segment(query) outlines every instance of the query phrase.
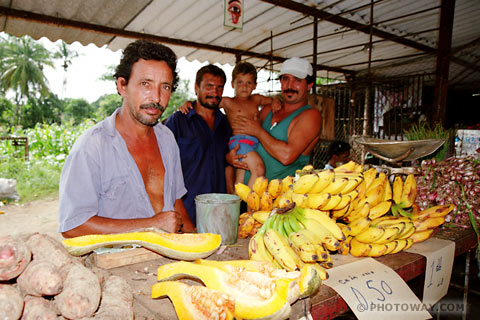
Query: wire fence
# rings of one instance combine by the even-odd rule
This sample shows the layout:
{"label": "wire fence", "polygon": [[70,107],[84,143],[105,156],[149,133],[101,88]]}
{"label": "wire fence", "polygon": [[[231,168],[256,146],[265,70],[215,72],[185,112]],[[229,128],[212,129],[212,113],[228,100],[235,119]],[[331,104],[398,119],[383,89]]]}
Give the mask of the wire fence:
{"label": "wire fence", "polygon": [[[368,81],[362,80],[343,83],[325,85],[317,87],[317,95],[325,96],[334,100],[335,110],[334,130],[335,134],[334,140],[338,140],[350,143],[352,147],[351,158],[358,163],[365,163],[365,150],[359,145],[355,143],[355,137],[362,136],[393,140],[404,140],[404,132],[414,124],[420,121],[428,121],[431,115],[433,103],[433,88],[430,75],[424,74],[418,74],[389,79],[375,79]],[[322,169],[327,161],[327,148],[332,141],[322,140],[317,143],[312,153],[311,162],[316,169]]]}

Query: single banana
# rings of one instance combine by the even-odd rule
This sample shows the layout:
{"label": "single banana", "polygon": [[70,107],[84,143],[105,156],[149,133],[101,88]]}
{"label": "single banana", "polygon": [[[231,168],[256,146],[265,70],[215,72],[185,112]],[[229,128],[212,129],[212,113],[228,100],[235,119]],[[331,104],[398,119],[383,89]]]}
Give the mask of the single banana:
{"label": "single banana", "polygon": [[394,251],[396,249],[397,245],[398,241],[397,243],[395,240],[391,242],[385,244],[387,247],[387,249],[385,253],[383,254],[386,255],[391,254],[393,250]]}
{"label": "single banana", "polygon": [[320,277],[321,280],[326,280],[330,277],[329,276],[326,270],[317,263],[305,263],[305,265],[312,265],[315,269]]}
{"label": "single banana", "polygon": [[409,242],[405,239],[398,239],[393,241],[396,243],[396,247],[390,252],[390,254],[394,254],[399,252],[403,250],[406,246],[408,243]]}
{"label": "single banana", "polygon": [[340,241],[337,240],[334,236],[330,235],[329,235],[325,237],[324,236],[323,243],[324,247],[330,251],[337,251],[340,247]]}
{"label": "single banana", "polygon": [[445,222],[445,217],[435,217],[431,218],[428,218],[424,220],[413,220],[416,232],[424,231],[425,230],[429,229],[433,229],[439,226]]}
{"label": "single banana", "polygon": [[279,262],[282,267],[288,271],[301,270],[302,263],[300,259],[295,252],[290,246],[287,239],[280,233],[276,230],[272,228],[265,231],[264,240],[265,246],[270,253],[277,262]]}
{"label": "single banana", "polygon": [[282,179],[273,179],[269,181],[267,189],[268,192],[271,196],[274,199],[278,197],[282,191],[283,187],[282,183]]}
{"label": "single banana", "polygon": [[379,257],[385,254],[388,249],[388,246],[385,244],[378,244],[374,243],[370,245],[372,246],[372,248],[368,254],[369,257]]}
{"label": "single banana", "polygon": [[323,206],[328,202],[331,197],[332,196],[328,193],[311,193],[307,194],[308,201],[307,199],[307,205],[309,208],[318,209]]}
{"label": "single banana", "polygon": [[299,194],[295,192],[293,192],[292,195],[292,200],[296,205],[297,207],[304,208],[308,207],[309,201],[308,195],[306,194]]}
{"label": "single banana", "polygon": [[367,191],[370,185],[375,179],[377,175],[377,171],[376,168],[373,167],[363,172],[364,180],[366,184]]}
{"label": "single banana", "polygon": [[421,242],[422,242],[432,237],[434,233],[435,229],[427,229],[427,230],[415,232],[409,237],[414,243]]}
{"label": "single banana", "polygon": [[403,186],[404,184],[401,176],[395,176],[395,177],[392,188],[393,199],[395,203],[396,204],[400,204],[403,191]]}
{"label": "single banana", "polygon": [[407,250],[414,244],[413,239],[409,238],[404,240],[408,241],[407,242],[406,246],[405,247],[404,249],[403,247],[403,251],[406,251]]}
{"label": "single banana", "polygon": [[373,220],[372,221],[371,225],[376,227],[380,227],[389,226],[396,224],[400,222],[411,222],[410,218],[404,217],[384,216],[381,217]]}
{"label": "single banana", "polygon": [[[369,217],[373,220],[382,216],[389,212],[391,208],[392,204],[392,200],[385,200],[380,202],[371,208],[369,213]],[[388,181],[387,184],[389,184]]]}
{"label": "single banana", "polygon": [[370,205],[367,201],[367,203],[364,203],[363,207],[358,208],[353,210],[344,216],[343,219],[345,222],[349,223],[355,220],[357,220],[361,218],[368,217],[370,210]]}
{"label": "single banana", "polygon": [[334,171],[330,169],[331,170],[325,170],[317,172],[318,178],[317,182],[313,185],[312,189],[308,192],[313,193],[319,193],[323,191],[332,181],[334,179],[335,175]]}
{"label": "single banana", "polygon": [[420,211],[416,214],[412,214],[411,220],[424,220],[428,218],[438,217],[442,217],[446,215],[451,212],[454,208],[455,206],[452,204],[447,204],[445,205],[438,205],[430,207],[424,210]]}
{"label": "single banana", "polygon": [[298,194],[305,194],[309,192],[313,187],[317,181],[319,176],[315,173],[308,173],[310,174],[305,174],[300,176],[293,184],[293,191]]}
{"label": "single banana", "polygon": [[400,233],[400,229],[397,227],[390,227],[384,229],[384,234],[378,239],[372,242],[375,244],[383,244],[396,240],[396,239]]}
{"label": "single banana", "polygon": [[349,253],[354,256],[359,257],[369,256],[368,255],[372,249],[372,245],[370,244],[363,243],[358,241],[354,238],[350,241],[350,249]]}
{"label": "single banana", "polygon": [[405,222],[405,227],[403,231],[398,235],[397,239],[405,239],[410,237],[415,231],[414,223],[412,222]]}
{"label": "single banana", "polygon": [[257,221],[262,224],[267,220],[271,212],[272,211],[256,211],[252,213],[253,218]]}
{"label": "single banana", "polygon": [[252,186],[252,190],[258,194],[260,196],[267,190],[268,184],[268,179],[264,176],[260,176],[256,178]]}
{"label": "single banana", "polygon": [[303,209],[303,216],[308,219],[312,219],[317,221],[334,236],[337,240],[344,241],[346,237],[345,236],[341,228],[337,225],[336,221],[329,217],[327,213],[312,209]]}
{"label": "single banana", "polygon": [[234,185],[236,194],[240,197],[241,201],[242,200],[245,202],[247,202],[247,198],[251,191],[250,187],[242,183],[239,182]]}
{"label": "single banana", "polygon": [[350,234],[351,230],[349,226],[345,224],[340,222],[336,222],[337,224],[340,228],[345,236],[346,237],[348,237]]}
{"label": "single banana", "polygon": [[344,188],[341,191],[342,194],[346,194],[356,189],[363,180],[363,177],[361,176],[357,176],[356,178],[348,179],[348,181]]}
{"label": "single banana", "polygon": [[363,231],[367,229],[370,225],[371,221],[371,219],[367,217],[363,217],[365,218],[360,218],[356,220],[354,220],[348,224],[351,230],[350,235],[355,236],[359,234]]}
{"label": "single banana", "polygon": [[250,239],[248,248],[249,256],[250,259],[256,261],[262,261],[273,262],[273,257],[268,251],[265,246],[264,241],[264,233],[262,232],[258,232]]}
{"label": "single banana", "polygon": [[261,195],[260,200],[260,210],[265,211],[271,211],[273,208],[273,200],[272,196],[267,192],[269,191],[266,191]]}
{"label": "single banana", "polygon": [[255,191],[251,191],[247,197],[247,206],[253,211],[259,211],[260,209],[260,197]]}
{"label": "single banana", "polygon": [[337,206],[331,209],[332,210],[339,210],[344,208],[350,203],[352,198],[351,197],[349,194],[344,195],[340,194],[338,195],[341,196],[341,200]]}
{"label": "single banana", "polygon": [[292,188],[293,188],[294,178],[293,176],[286,176],[286,177],[282,179],[282,193],[283,193]]}
{"label": "single banana", "polygon": [[387,201],[392,199],[393,198],[393,194],[392,187],[389,180],[388,181],[388,177],[385,183],[385,186],[384,193],[382,201]]}
{"label": "single banana", "polygon": [[315,249],[317,254],[318,260],[316,261],[322,262],[327,260],[329,255],[327,251],[324,248],[322,244],[318,238],[314,233],[309,230],[303,228],[297,231],[297,232],[301,234],[311,243],[315,246]]}
{"label": "single banana", "polygon": [[350,250],[350,243],[353,237],[351,236],[347,236],[346,240],[340,243],[340,247],[338,250],[338,252],[342,255],[348,255]]}
{"label": "single banana", "polygon": [[381,228],[370,227],[365,230],[354,237],[360,242],[365,243],[372,243],[379,239],[384,235],[385,231]]}
{"label": "single banana", "polygon": [[324,211],[328,211],[333,209],[337,207],[340,203],[342,201],[342,197],[341,194],[332,194],[327,202],[322,206],[317,209],[319,209]]}
{"label": "single banana", "polygon": [[411,207],[414,203],[416,198],[417,192],[417,186],[416,182],[415,177],[413,174],[409,174],[405,180],[399,205],[403,208],[407,208]]}
{"label": "single banana", "polygon": [[290,245],[296,253],[300,259],[304,262],[315,262],[319,260],[317,253],[316,246],[307,239],[302,233],[297,232],[293,232],[289,234],[288,239]]}
{"label": "single banana", "polygon": [[355,169],[356,165],[356,163],[352,160],[350,160],[350,161],[339,166],[335,168],[334,169],[335,172],[348,171],[353,171]]}
{"label": "single banana", "polygon": [[361,199],[365,196],[366,190],[366,183],[364,179],[357,187],[356,189],[358,192],[358,196],[357,194],[356,201],[357,199]]}
{"label": "single banana", "polygon": [[288,190],[284,192],[279,196],[278,205],[279,208],[282,208],[293,203],[292,197],[293,193],[293,189],[288,189]]}
{"label": "single banana", "polygon": [[357,208],[362,206],[367,202],[369,203],[371,207],[375,206],[377,204],[382,201],[383,197],[384,189],[384,185],[379,185],[371,189],[366,192],[364,197],[360,199],[358,203],[357,204]]}
{"label": "single banana", "polygon": [[360,164],[356,164],[356,165],[353,171],[359,172],[363,172],[364,170],[364,165]]}
{"label": "single banana", "polygon": [[349,203],[345,208],[338,210],[332,210],[331,209],[332,219],[337,220],[342,218],[348,213],[353,210],[353,208],[352,203]]}
{"label": "single banana", "polygon": [[314,170],[314,166],[312,164],[308,164],[304,166],[300,171],[309,171]]}
{"label": "single banana", "polygon": [[409,225],[408,227],[410,227],[410,224],[411,222],[400,221],[400,222],[393,224],[389,225],[383,228],[398,228],[399,232],[397,236],[398,237],[404,231],[407,226],[407,222]]}
{"label": "single banana", "polygon": [[333,266],[333,261],[331,256],[328,252],[328,250],[324,251],[327,252],[328,257],[327,260],[320,262],[320,264],[323,268],[328,269],[332,268]]}
{"label": "single banana", "polygon": [[349,180],[347,179],[349,178],[339,178],[335,177],[332,181],[327,187],[323,189],[321,193],[329,193],[332,195],[340,193],[347,184]]}
{"label": "single banana", "polygon": [[378,175],[367,188],[367,192],[372,189],[376,188],[379,185],[383,185],[385,190],[385,182],[387,181],[387,177],[385,173],[383,172],[379,172]]}

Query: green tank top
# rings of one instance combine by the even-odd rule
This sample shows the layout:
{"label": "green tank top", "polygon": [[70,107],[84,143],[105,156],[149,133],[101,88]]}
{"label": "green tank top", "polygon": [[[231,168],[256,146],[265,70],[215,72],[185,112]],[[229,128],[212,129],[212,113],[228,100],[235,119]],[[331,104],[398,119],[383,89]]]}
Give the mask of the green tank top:
{"label": "green tank top", "polygon": [[[260,143],[256,151],[261,157],[264,162],[266,171],[265,175],[269,181],[276,178],[282,179],[287,176],[295,176],[296,170],[301,169],[309,162],[311,156],[301,155],[292,163],[286,166],[271,156]],[[263,129],[267,131],[270,135],[278,140],[284,141],[288,141],[288,128],[292,120],[298,115],[305,110],[311,109],[313,107],[307,105],[300,108],[292,113],[275,126],[273,128],[271,122],[273,115],[271,110],[262,124]],[[245,183],[247,183],[250,177],[250,173],[248,170],[245,175]]]}

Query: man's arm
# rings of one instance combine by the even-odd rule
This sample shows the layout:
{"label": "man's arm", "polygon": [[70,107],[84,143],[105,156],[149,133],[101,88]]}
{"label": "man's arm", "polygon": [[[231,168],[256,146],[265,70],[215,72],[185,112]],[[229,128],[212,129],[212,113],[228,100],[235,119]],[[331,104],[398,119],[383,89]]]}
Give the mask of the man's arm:
{"label": "man's arm", "polygon": [[166,212],[161,212],[150,218],[128,219],[116,219],[94,216],[81,225],[68,231],[62,232],[63,237],[68,238],[90,234],[105,234],[129,232],[140,229],[152,227],[162,229],[168,232],[179,232],[182,222],[182,216],[180,213],[173,211],[164,211]]}
{"label": "man's arm", "polygon": [[182,222],[181,231],[185,233],[191,233],[196,232],[196,229],[191,220],[187,212],[182,199],[177,199],[175,202],[174,206],[175,212],[179,213],[182,219]]}
{"label": "man's arm", "polygon": [[[277,140],[262,128],[261,124],[255,121],[244,118],[232,121],[232,128],[241,134],[249,134],[257,137],[262,145],[269,154],[284,165],[292,164],[305,150],[317,141],[320,131],[321,115],[318,110],[313,108],[304,111],[295,118],[291,123],[288,129],[288,141]],[[266,118],[261,115],[262,119]]]}

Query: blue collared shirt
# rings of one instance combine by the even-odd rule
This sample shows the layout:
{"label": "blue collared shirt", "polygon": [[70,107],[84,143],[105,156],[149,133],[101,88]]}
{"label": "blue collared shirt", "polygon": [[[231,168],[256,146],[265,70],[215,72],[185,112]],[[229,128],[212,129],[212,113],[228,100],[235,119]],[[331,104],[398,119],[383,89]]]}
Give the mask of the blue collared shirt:
{"label": "blue collared shirt", "polygon": [[[84,132],[76,141],[67,158],[61,174],[59,192],[59,232],[65,232],[83,224],[92,217],[97,215],[103,217],[118,219],[149,218],[155,215],[140,172],[122,137],[115,127],[116,114],[121,110],[117,109],[112,115]],[[174,137],[169,129],[160,123],[154,126],[154,130],[165,169],[164,182],[164,211],[174,210],[175,201],[183,196],[186,192],[181,171],[179,151]]]}
{"label": "blue collared shirt", "polygon": [[225,156],[228,151],[228,142],[232,132],[231,128],[225,115],[218,109],[215,110],[215,118],[213,132],[204,119],[196,113],[195,109],[191,109],[186,115],[178,111],[169,117],[166,122],[166,126],[171,129],[177,141],[180,151],[182,169],[187,193],[183,198],[186,209],[193,223],[196,224],[196,216],[195,199],[196,195],[208,193],[226,193],[226,186],[225,171],[226,163]]}

